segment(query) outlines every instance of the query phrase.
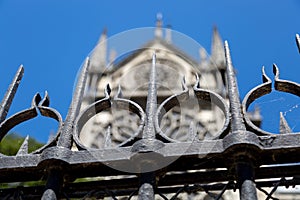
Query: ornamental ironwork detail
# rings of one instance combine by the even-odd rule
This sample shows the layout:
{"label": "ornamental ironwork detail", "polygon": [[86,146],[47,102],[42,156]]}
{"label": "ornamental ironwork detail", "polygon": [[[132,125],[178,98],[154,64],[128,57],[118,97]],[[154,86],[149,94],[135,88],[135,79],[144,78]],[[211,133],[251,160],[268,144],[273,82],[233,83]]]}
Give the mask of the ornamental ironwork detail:
{"label": "ornamental ironwork detail", "polygon": [[[187,116],[182,130],[178,130],[179,137],[172,137],[163,127],[162,120],[172,108],[185,104],[190,99],[189,89],[182,79],[182,91],[167,98],[158,106],[157,101],[157,71],[155,51],[153,55],[149,79],[146,109],[142,108],[139,104],[129,99],[122,97],[121,85],[116,95],[112,98],[109,84],[105,89],[105,97],[93,103],[81,111],[80,109],[89,68],[89,59],[87,58],[82,69],[66,118],[62,119],[60,113],[50,106],[50,101],[47,93],[42,97],[39,93],[34,96],[30,107],[7,118],[7,114],[24,72],[23,65],[19,68],[1,103],[0,112],[0,140],[4,138],[12,128],[19,124],[41,115],[56,120],[58,124],[58,129],[55,137],[42,147],[28,154],[28,138],[25,139],[17,154],[13,156],[0,154],[0,182],[4,183],[36,181],[34,185],[20,186],[16,188],[9,184],[0,189],[0,199],[82,199],[111,197],[113,199],[178,199],[183,194],[188,194],[190,199],[199,192],[203,192],[212,199],[221,199],[226,190],[239,190],[240,199],[257,199],[257,189],[266,194],[266,199],[274,199],[273,194],[279,186],[293,187],[300,184],[299,176],[300,134],[292,132],[283,115],[280,113],[280,134],[276,134],[265,131],[253,124],[247,114],[249,106],[257,99],[275,90],[295,95],[300,97],[300,84],[279,78],[279,70],[277,66],[273,65],[274,79],[274,89],[272,88],[273,82],[266,74],[263,67],[262,74],[263,83],[252,89],[241,102],[235,73],[233,67],[228,43],[225,41],[225,50],[227,77],[227,85],[229,104],[220,95],[213,91],[201,88],[198,74],[191,94],[199,101],[206,101],[219,108],[223,114],[225,119],[222,128],[213,136],[206,137],[203,141],[197,136],[206,134],[206,130],[191,116]],[[89,147],[82,143],[80,136],[83,126],[94,116],[113,107],[127,111],[132,115],[136,115],[137,125],[129,127],[135,130],[133,134],[124,136],[119,143],[112,143],[112,137],[122,137],[122,133],[116,133],[119,129],[112,129],[110,125],[98,128],[103,132],[102,144],[100,148]],[[296,42],[300,51],[300,37],[296,34]],[[269,192],[263,188],[272,188]],[[169,119],[168,123],[176,122]]]}

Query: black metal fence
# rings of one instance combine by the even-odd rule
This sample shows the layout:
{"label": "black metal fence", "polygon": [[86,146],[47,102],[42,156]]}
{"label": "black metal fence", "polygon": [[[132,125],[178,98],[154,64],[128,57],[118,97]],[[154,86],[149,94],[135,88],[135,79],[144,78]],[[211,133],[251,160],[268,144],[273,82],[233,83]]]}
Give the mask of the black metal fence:
{"label": "black metal fence", "polygon": [[[57,111],[49,106],[49,100],[47,93],[43,99],[38,93],[33,99],[31,107],[7,118],[7,114],[15,93],[23,75],[23,67],[20,67],[1,104],[0,117],[0,140],[15,126],[40,114],[58,120],[59,126],[56,137],[50,142],[32,153],[28,153],[28,143],[26,139],[15,156],[0,155],[0,183],[6,183],[36,181],[34,185],[20,186],[15,188],[10,184],[0,189],[0,199],[60,199],[99,198],[110,197],[114,199],[129,199],[133,198],[144,199],[175,199],[182,193],[195,194],[199,192],[204,192],[213,199],[221,199],[226,190],[239,190],[240,199],[257,199],[257,189],[265,193],[267,199],[275,199],[272,195],[279,186],[294,186],[300,184],[299,176],[300,172],[300,137],[299,133],[292,133],[282,114],[281,119],[280,135],[269,133],[254,125],[246,114],[249,106],[256,99],[271,92],[273,83],[263,70],[263,83],[250,91],[241,103],[236,79],[231,60],[228,44],[225,41],[225,52],[227,68],[227,86],[229,98],[229,107],[221,96],[211,91],[199,87],[199,77],[193,89],[196,99],[210,102],[218,106],[225,116],[224,125],[216,138],[200,141],[196,139],[195,128],[192,123],[188,132],[189,140],[184,142],[175,141],[167,137],[159,127],[160,121],[165,112],[185,101],[189,96],[188,90],[183,81],[183,89],[181,93],[168,98],[157,108],[157,100],[155,55],[154,55],[151,69],[146,110],[130,100],[122,98],[121,91],[114,98],[110,96],[110,90],[109,85],[105,91],[105,98],[97,101],[84,110],[80,112],[80,108],[83,96],[89,63],[87,58],[78,83],[65,121]],[[127,109],[138,115],[140,119],[139,129],[130,139],[115,147],[111,146],[110,130],[107,131],[104,148],[100,149],[89,148],[82,144],[79,137],[81,129],[90,118],[106,109],[110,109],[112,105]],[[274,81],[275,90],[300,96],[300,85],[290,81],[280,79],[278,67],[274,64],[273,71],[275,76]],[[300,40],[297,34],[296,39],[299,50]],[[262,188],[266,187],[273,188],[268,192]],[[77,149],[73,150],[74,145]]]}

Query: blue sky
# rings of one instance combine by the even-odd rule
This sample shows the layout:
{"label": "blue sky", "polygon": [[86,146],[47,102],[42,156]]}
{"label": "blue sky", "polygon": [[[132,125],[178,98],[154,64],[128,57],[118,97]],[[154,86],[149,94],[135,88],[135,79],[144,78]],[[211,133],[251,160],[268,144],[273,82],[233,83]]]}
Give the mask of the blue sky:
{"label": "blue sky", "polygon": [[[33,96],[37,91],[43,94],[46,89],[51,97],[51,106],[55,108],[65,117],[71,100],[74,82],[77,72],[85,58],[94,47],[104,27],[108,29],[109,36],[134,28],[154,26],[156,13],[161,12],[165,24],[171,24],[174,30],[181,32],[196,40],[210,52],[212,26],[217,26],[223,39],[229,41],[233,63],[238,72],[237,76],[242,99],[251,88],[261,83],[261,68],[263,64],[269,76],[273,78],[271,71],[273,62],[277,64],[281,73],[281,78],[300,82],[299,72],[300,62],[300,56],[297,50],[294,37],[296,33],[300,33],[300,0],[288,0],[284,1],[268,0],[241,1],[235,0],[219,1],[215,0],[205,1],[161,1],[157,0],[147,1],[132,1],[66,0],[46,0],[42,1],[34,0],[0,0],[0,97],[3,96],[14,75],[20,64],[25,66],[25,74],[10,111],[9,115],[29,107]],[[55,130],[55,122],[43,119],[37,119],[17,127],[16,130],[24,135],[29,134],[41,141],[47,141],[49,131]],[[285,106],[282,111],[292,115],[286,117],[293,121],[292,128],[297,131],[298,123],[294,117],[298,109],[297,105],[299,100],[295,98],[292,102],[287,103],[284,98],[275,96],[262,101],[259,105],[270,107],[273,101]],[[272,130],[279,125],[271,122],[267,129]],[[265,111],[269,114],[273,109]]]}

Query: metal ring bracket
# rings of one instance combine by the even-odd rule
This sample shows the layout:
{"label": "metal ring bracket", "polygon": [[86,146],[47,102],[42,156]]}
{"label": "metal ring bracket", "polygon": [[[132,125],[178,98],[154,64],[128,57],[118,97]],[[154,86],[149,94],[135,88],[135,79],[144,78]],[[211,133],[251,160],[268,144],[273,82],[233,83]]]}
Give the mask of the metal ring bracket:
{"label": "metal ring bracket", "polygon": [[31,105],[31,107],[25,110],[19,112],[10,117],[3,121],[0,125],[0,142],[4,137],[11,129],[20,124],[31,119],[35,118],[38,114],[38,109],[42,116],[47,117],[54,119],[58,122],[58,128],[56,136],[52,141],[50,141],[42,147],[38,149],[31,153],[40,153],[46,148],[54,144],[62,126],[62,118],[60,114],[55,109],[48,107],[50,103],[49,97],[47,92],[46,92],[44,97],[43,100],[38,92],[33,98]]}
{"label": "metal ring bracket", "polygon": [[[262,75],[263,83],[254,88],[248,92],[243,101],[242,106],[243,113],[245,122],[248,127],[255,133],[258,135],[266,135],[275,134],[277,133],[272,133],[264,130],[254,125],[247,114],[248,109],[251,103],[252,103],[257,99],[263,96],[272,92],[272,83],[271,79],[267,76],[263,66],[262,71]],[[279,79],[279,71],[278,67],[274,64],[273,66],[274,82],[274,88],[275,90],[283,92],[292,94],[297,96],[300,97],[300,85],[297,83],[291,81]]]}
{"label": "metal ring bracket", "polygon": [[90,119],[103,111],[111,108],[113,104],[119,109],[129,110],[130,111],[136,114],[140,118],[140,122],[138,130],[129,138],[125,141],[124,141],[120,144],[117,146],[125,146],[134,141],[142,131],[144,123],[145,114],[141,107],[136,103],[130,100],[125,99],[121,98],[121,91],[120,86],[116,96],[112,100],[110,97],[110,89],[108,84],[105,90],[105,96],[104,98],[97,101],[90,105],[84,110],[82,112],[78,117],[75,122],[76,126],[75,127],[74,140],[76,144],[79,149],[91,149],[80,142],[80,131],[81,133],[83,127]]}

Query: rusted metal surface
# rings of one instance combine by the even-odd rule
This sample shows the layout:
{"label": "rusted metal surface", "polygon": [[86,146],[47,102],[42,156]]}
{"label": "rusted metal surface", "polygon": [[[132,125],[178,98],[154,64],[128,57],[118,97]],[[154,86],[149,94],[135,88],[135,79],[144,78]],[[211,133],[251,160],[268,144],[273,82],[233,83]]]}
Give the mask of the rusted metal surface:
{"label": "rusted metal surface", "polygon": [[[214,199],[220,199],[226,190],[240,190],[240,199],[257,199],[256,193],[257,189],[265,193],[267,199],[273,199],[272,195],[279,186],[294,186],[300,184],[298,176],[300,172],[300,134],[292,132],[281,112],[280,121],[280,134],[269,133],[254,125],[247,115],[247,110],[252,102],[272,91],[272,81],[262,69],[263,83],[250,91],[241,103],[236,78],[233,67],[228,43],[226,42],[225,49],[227,68],[227,86],[229,98],[229,107],[224,98],[212,91],[200,88],[198,75],[193,91],[196,99],[209,102],[217,106],[225,116],[224,124],[218,133],[216,137],[203,140],[196,139],[195,125],[191,122],[187,133],[188,137],[187,141],[181,141],[168,137],[160,127],[161,120],[165,113],[174,107],[179,106],[189,99],[189,90],[183,80],[181,93],[169,97],[158,106],[157,104],[156,59],[154,53],[149,80],[147,104],[145,111],[136,103],[122,97],[121,86],[115,97],[111,97],[109,85],[105,90],[105,98],[98,100],[80,112],[80,108],[86,81],[86,75],[89,68],[89,60],[87,59],[82,70],[66,119],[62,119],[60,114],[55,109],[50,107],[50,102],[47,92],[43,99],[39,94],[35,95],[31,107],[6,118],[7,113],[23,73],[22,66],[18,71],[1,104],[0,117],[0,139],[7,135],[10,130],[17,125],[35,117],[40,113],[44,116],[55,119],[59,125],[55,138],[38,150],[28,154],[28,137],[24,142],[17,155],[13,156],[0,155],[0,183],[36,181],[44,180],[44,182],[37,182],[35,186],[14,187],[9,185],[0,189],[0,199],[42,199],[99,198],[110,197],[114,199],[124,198],[151,199],[158,197],[165,199],[174,199],[183,193],[190,193],[205,192]],[[136,114],[139,118],[139,126],[135,133],[127,140],[116,146],[112,146],[110,126],[107,130],[103,148],[96,149],[85,146],[80,139],[80,134],[84,125],[94,116],[105,110],[110,110],[113,105]],[[278,67],[274,64],[273,71],[275,76],[274,83],[274,89],[300,97],[300,84],[280,79]],[[271,193],[266,192],[262,187],[272,187]],[[299,48],[299,34],[296,39]],[[74,181],[81,178],[86,178],[79,182]],[[90,179],[92,177],[99,179]],[[293,177],[288,179],[284,177]]]}

